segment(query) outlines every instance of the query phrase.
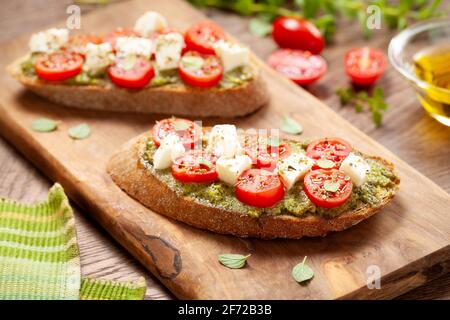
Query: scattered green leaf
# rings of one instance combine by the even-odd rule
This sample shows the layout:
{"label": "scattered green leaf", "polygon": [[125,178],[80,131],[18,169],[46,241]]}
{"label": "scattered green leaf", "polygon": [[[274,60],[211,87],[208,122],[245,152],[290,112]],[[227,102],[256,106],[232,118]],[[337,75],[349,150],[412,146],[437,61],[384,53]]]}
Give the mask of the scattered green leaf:
{"label": "scattered green leaf", "polygon": [[207,167],[209,169],[211,169],[213,166],[212,162],[207,159],[203,158],[201,158],[198,160],[199,164],[200,164]]}
{"label": "scattered green leaf", "polygon": [[270,137],[267,141],[267,145],[273,147],[278,147],[280,145],[280,141],[279,137]]}
{"label": "scattered green leaf", "polygon": [[58,122],[50,119],[45,118],[41,118],[32,122],[31,126],[32,130],[39,132],[51,132],[56,130],[58,126]]}
{"label": "scattered green leaf", "polygon": [[327,179],[324,183],[323,187],[326,191],[330,192],[334,192],[338,191],[340,186],[339,182],[335,182],[328,180]]}
{"label": "scattered green leaf", "polygon": [[89,126],[87,124],[83,123],[81,124],[76,126],[69,129],[68,132],[69,137],[70,137],[75,140],[81,140],[87,138],[90,134],[91,131]]}
{"label": "scattered green leaf", "polygon": [[316,163],[320,168],[325,169],[330,169],[334,167],[335,167],[336,164],[333,161],[326,158],[322,158],[318,160],[317,159]]}
{"label": "scattered green leaf", "polygon": [[222,254],[218,256],[218,258],[219,262],[223,265],[229,268],[233,269],[237,269],[241,268],[245,265],[247,260],[251,255],[249,254],[245,256],[244,255],[236,254]]}
{"label": "scattered green leaf", "polygon": [[314,274],[313,270],[309,267],[306,263],[307,256],[305,256],[302,262],[296,265],[292,270],[292,275],[295,280],[299,283],[302,283],[309,280],[313,278]]}
{"label": "scattered green leaf", "polygon": [[270,20],[258,17],[257,17],[250,19],[249,25],[249,29],[251,33],[257,36],[262,37],[266,36],[272,32],[272,24]]}
{"label": "scattered green leaf", "polygon": [[280,129],[284,132],[289,134],[293,134],[295,135],[300,134],[303,132],[303,128],[302,127],[296,120],[291,117],[286,115],[286,116],[283,117]]}
{"label": "scattered green leaf", "polygon": [[185,131],[189,129],[189,126],[186,121],[185,121],[181,119],[176,119],[173,123],[173,127],[175,131]]}

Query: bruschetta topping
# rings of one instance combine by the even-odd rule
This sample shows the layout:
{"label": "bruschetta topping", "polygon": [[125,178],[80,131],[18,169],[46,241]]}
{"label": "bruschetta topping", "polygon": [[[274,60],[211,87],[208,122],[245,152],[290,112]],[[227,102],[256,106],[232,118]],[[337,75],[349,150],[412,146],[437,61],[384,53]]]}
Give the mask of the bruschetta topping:
{"label": "bruschetta topping", "polygon": [[115,47],[116,51],[116,55],[118,58],[122,58],[130,56],[138,56],[143,57],[149,60],[153,52],[152,51],[152,42],[150,39],[138,37],[118,37],[116,41],[116,45]]}
{"label": "bruschetta topping", "polygon": [[216,181],[218,178],[218,173],[216,170],[216,158],[212,155],[206,152],[199,150],[192,150],[175,160],[172,166],[172,174],[174,178],[184,183],[210,183]]}
{"label": "bruschetta topping", "polygon": [[178,68],[178,65],[181,58],[181,53],[185,46],[184,39],[182,35],[176,32],[171,32],[171,33],[159,35],[156,39],[155,52],[155,58],[157,67],[161,70],[175,69]]}
{"label": "bruschetta topping", "polygon": [[98,44],[88,43],[85,48],[84,52],[85,58],[83,66],[83,70],[92,75],[97,75],[103,73],[110,66],[114,59],[114,56],[112,52],[112,46],[108,43],[104,43]]}
{"label": "bruschetta topping", "polygon": [[351,179],[354,184],[359,187],[359,186],[363,185],[367,178],[367,175],[370,171],[370,167],[367,163],[362,157],[358,156],[351,152],[342,162],[340,166],[339,170],[347,174]]}
{"label": "bruschetta topping", "polygon": [[167,28],[168,24],[164,16],[157,12],[149,11],[137,19],[134,27],[134,31],[143,37],[150,37],[153,33],[162,31]]}
{"label": "bruschetta topping", "polygon": [[51,53],[56,51],[60,49],[64,45],[68,42],[69,38],[69,33],[68,29],[63,28],[57,29],[59,28],[51,28],[51,29],[33,34],[30,40],[29,45],[30,51],[33,53]]}
{"label": "bruschetta topping", "polygon": [[249,49],[236,43],[234,43],[227,41],[221,40],[213,44],[213,49],[214,47],[215,52],[220,58],[223,64],[224,72],[227,72],[239,67],[249,64]]}
{"label": "bruschetta topping", "polygon": [[182,143],[186,149],[194,149],[198,145],[202,138],[202,131],[201,127],[194,122],[186,119],[178,118],[173,117],[159,121],[155,125],[152,130],[152,135],[156,146],[160,146],[165,137],[171,134],[174,134],[180,138]]}
{"label": "bruschetta topping", "polygon": [[[228,89],[239,86],[253,79],[253,70],[249,64],[249,52],[247,48],[227,40],[225,33],[220,27],[211,22],[202,22],[193,26],[184,34],[168,27],[166,19],[157,12],[149,11],[136,20],[134,29],[126,28],[118,28],[102,37],[98,37],[92,34],[86,35],[77,35],[70,37],[68,29],[58,29],[54,28],[34,34],[31,38],[29,44],[31,54],[22,63],[22,73],[27,76],[40,76],[34,71],[35,61],[35,55],[48,54],[58,51],[66,51],[80,53],[83,57],[83,71],[79,76],[61,80],[70,85],[105,85],[114,84],[122,87],[135,89],[147,87],[184,84],[196,87],[215,87]],[[113,73],[110,69],[117,69],[119,63],[129,65],[134,61],[141,65],[146,64],[135,58],[145,58],[152,66],[156,81],[147,81],[144,86],[128,86],[105,75]]]}
{"label": "bruschetta topping", "polygon": [[214,126],[209,134],[208,139],[208,143],[206,149],[209,152],[219,157],[228,158],[234,158],[237,154],[241,154],[243,150],[242,150],[236,128],[234,125],[226,124]]}
{"label": "bruschetta topping", "polygon": [[[352,193],[353,186],[360,188],[364,186],[371,172],[371,166],[359,155],[353,152],[350,144],[340,138],[328,138],[316,140],[301,148],[275,136],[266,137],[261,129],[259,135],[249,134],[243,135],[238,133],[234,125],[227,124],[217,125],[207,132],[204,138],[199,138],[200,127],[190,120],[172,118],[159,121],[152,131],[155,144],[159,146],[153,156],[154,169],[168,169],[172,164],[172,174],[175,179],[185,183],[189,182],[214,183],[220,182],[234,189],[236,198],[247,205],[264,208],[278,204],[286,193],[303,191],[313,204],[320,208],[333,208],[346,202]],[[333,164],[325,169],[320,166],[321,161],[327,161]],[[185,155],[180,146],[195,150]],[[174,155],[179,156],[184,155],[176,161]],[[297,187],[301,182],[302,188]],[[337,162],[339,167],[335,168]]]}
{"label": "bruschetta topping", "polygon": [[154,164],[155,169],[166,169],[172,166],[172,164],[176,159],[180,157],[185,153],[185,149],[181,140],[176,134],[172,133],[166,136],[165,136],[161,143],[159,147],[156,151],[153,158]]}
{"label": "bruschetta topping", "polygon": [[188,85],[200,87],[211,87],[217,85],[220,81],[222,77],[223,69],[217,56],[213,55],[203,55],[194,51],[190,51],[184,54],[180,62],[179,71],[180,78]]}

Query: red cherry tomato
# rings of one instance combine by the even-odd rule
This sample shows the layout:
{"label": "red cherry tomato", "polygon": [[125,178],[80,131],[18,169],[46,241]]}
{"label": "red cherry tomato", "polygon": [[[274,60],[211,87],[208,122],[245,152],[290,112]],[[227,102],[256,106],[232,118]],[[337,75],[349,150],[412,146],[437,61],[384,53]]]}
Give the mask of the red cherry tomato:
{"label": "red cherry tomato", "polygon": [[368,86],[374,84],[384,72],[386,68],[386,59],[384,54],[381,50],[365,47],[363,48],[358,48],[352,49],[345,54],[345,70],[351,81],[357,85],[364,86]]}
{"label": "red cherry tomato", "polygon": [[[324,138],[313,141],[309,144],[306,151],[306,155],[314,160],[318,160],[324,158],[333,161],[335,164],[334,168],[337,169],[339,168],[341,163],[349,154],[353,150],[350,144],[344,140],[339,138]],[[312,169],[314,170],[320,168],[316,163]]]}
{"label": "red cherry tomato", "polygon": [[117,38],[122,37],[128,37],[139,36],[136,32],[132,30],[127,28],[123,28],[119,27],[114,30],[103,37],[103,41],[106,42],[110,43],[111,46],[114,50],[116,44]]}
{"label": "red cherry tomato", "polygon": [[222,79],[223,68],[217,56],[211,55],[203,55],[194,51],[189,51],[181,58],[179,66],[179,74],[181,79],[186,83],[192,86],[201,87],[208,87],[215,86]]}
{"label": "red cherry tomato", "polygon": [[35,70],[38,76],[43,79],[49,81],[61,81],[66,80],[80,73],[82,69],[83,61],[83,57],[79,54],[73,52],[65,51],[57,52],[48,55],[44,55],[37,60],[35,66]]}
{"label": "red cherry tomato", "polygon": [[188,50],[196,51],[205,54],[215,54],[212,44],[221,39],[226,39],[226,35],[224,31],[221,27],[214,23],[209,21],[204,21],[196,24],[192,26],[186,31],[185,38],[186,45]]}
{"label": "red cherry tomato", "polygon": [[258,143],[258,139],[257,136],[253,136],[247,138],[244,149],[246,154],[251,158],[253,163],[255,167],[265,169],[270,171],[276,168],[277,163],[279,159],[283,159],[287,157],[290,153],[290,149],[288,145],[281,143],[278,145],[262,144],[261,147]]}
{"label": "red cherry tomato", "polygon": [[112,82],[117,86],[132,89],[141,89],[145,87],[151,80],[154,76],[155,73],[151,63],[147,60],[143,58],[136,58],[133,65],[131,67],[127,66],[125,69],[122,64],[124,60],[118,60],[115,65],[112,65],[108,70],[108,74]]}
{"label": "red cherry tomato", "polygon": [[157,122],[155,126],[153,127],[152,132],[153,139],[156,145],[159,146],[165,137],[170,134],[176,134],[181,140],[185,148],[190,149],[194,148],[196,144],[197,144],[201,141],[202,131],[201,127],[194,122],[186,119],[178,118],[169,118]]}
{"label": "red cherry tomato", "polygon": [[312,55],[309,51],[305,51],[286,49],[280,49],[271,54],[267,61],[270,66],[283,75],[300,85],[305,85],[313,83],[322,77],[325,73],[327,69],[326,61],[320,55]]}
{"label": "red cherry tomato", "polygon": [[218,176],[215,165],[216,158],[210,154],[207,153],[200,150],[192,150],[176,160],[172,166],[172,174],[174,178],[180,181],[187,183],[208,183],[216,181],[218,178]]}
{"label": "red cherry tomato", "polygon": [[308,21],[303,19],[291,17],[280,17],[274,20],[272,36],[275,42],[282,48],[298,49],[299,50],[309,51],[314,54],[320,54],[324,47],[324,40],[322,35],[315,25]]}
{"label": "red cherry tomato", "polygon": [[332,208],[343,204],[350,196],[352,191],[353,185],[349,177],[344,173],[335,169],[329,170],[321,170],[310,171],[304,178],[304,188],[305,192],[311,201],[317,206],[325,208]]}
{"label": "red cherry tomato", "polygon": [[248,169],[238,179],[236,186],[235,192],[237,199],[244,203],[252,206],[264,208],[273,206],[274,205],[283,199],[285,191],[283,186],[278,176],[272,172],[261,169]]}

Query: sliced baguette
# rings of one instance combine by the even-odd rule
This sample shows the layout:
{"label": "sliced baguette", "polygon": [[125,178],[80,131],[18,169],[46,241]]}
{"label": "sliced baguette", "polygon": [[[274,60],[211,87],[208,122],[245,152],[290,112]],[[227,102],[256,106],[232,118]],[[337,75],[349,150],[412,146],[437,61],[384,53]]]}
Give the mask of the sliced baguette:
{"label": "sliced baguette", "polygon": [[253,67],[255,74],[253,79],[240,86],[229,89],[215,87],[211,88],[200,88],[181,85],[168,85],[138,90],[129,90],[112,85],[106,86],[84,85],[73,85],[50,83],[35,77],[26,76],[21,71],[21,62],[26,58],[21,58],[9,65],[6,70],[24,86],[38,95],[58,104],[74,108],[122,112],[151,113],[188,116],[195,117],[234,117],[247,115],[257,110],[267,103],[269,96],[259,68]]}
{"label": "sliced baguette", "polygon": [[[265,216],[254,218],[242,213],[225,210],[221,208],[202,204],[189,197],[181,197],[151,173],[141,161],[140,157],[145,149],[147,140],[152,134],[146,133],[126,143],[119,152],[112,157],[108,165],[107,170],[115,183],[129,195],[145,206],[156,212],[198,228],[209,230],[217,233],[230,234],[241,237],[251,237],[264,239],[285,238],[297,239],[303,237],[323,236],[332,231],[342,231],[368,218],[380,210],[392,200],[394,193],[382,199],[377,207],[364,206],[352,211],[347,212],[334,218],[328,219],[317,216],[309,216],[302,218],[287,215],[273,216]],[[393,170],[393,165],[384,159],[377,157],[370,157],[386,166]],[[400,181],[396,176],[395,183],[395,191]]]}

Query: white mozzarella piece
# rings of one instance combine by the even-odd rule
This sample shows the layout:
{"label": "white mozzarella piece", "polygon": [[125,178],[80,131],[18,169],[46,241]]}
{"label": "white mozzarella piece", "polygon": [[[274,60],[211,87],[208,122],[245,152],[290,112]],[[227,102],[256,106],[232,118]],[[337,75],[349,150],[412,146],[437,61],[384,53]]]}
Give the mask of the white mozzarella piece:
{"label": "white mozzarella piece", "polygon": [[239,155],[234,158],[227,158],[221,157],[217,160],[216,165],[216,169],[220,180],[230,185],[235,185],[237,182],[239,176],[246,170],[251,168],[252,162],[251,158],[246,155]]}
{"label": "white mozzarella piece", "polygon": [[341,164],[340,170],[347,174],[355,185],[356,186],[360,186],[366,181],[367,175],[370,171],[370,167],[368,163],[361,157],[354,154],[355,153],[350,153],[344,160]]}
{"label": "white mozzarella piece", "polygon": [[288,190],[293,187],[295,183],[304,178],[305,174],[309,172],[314,163],[314,161],[302,153],[292,153],[286,158],[278,162],[277,167],[278,174],[279,174],[283,183]]}
{"label": "white mozzarella piece", "polygon": [[181,58],[181,53],[185,45],[183,36],[181,34],[174,32],[166,34],[157,37],[155,47],[155,57],[157,66],[159,70],[165,70],[178,68],[178,64]]}
{"label": "white mozzarella piece", "polygon": [[147,59],[151,58],[152,50],[152,41],[149,39],[138,37],[118,37],[116,44],[116,54],[118,57],[141,56]]}
{"label": "white mozzarella piece", "polygon": [[69,38],[69,31],[64,28],[52,28],[45,31],[39,32],[32,35],[29,42],[29,47],[32,52],[40,52],[49,53],[53,52],[57,50],[67,43]]}
{"label": "white mozzarella piece", "polygon": [[176,159],[180,157],[185,153],[185,149],[180,139],[176,134],[170,134],[164,138],[159,147],[155,152],[153,158],[153,164],[154,168],[158,170],[165,169],[169,168]]}
{"label": "white mozzarella piece", "polygon": [[247,65],[249,62],[249,49],[238,44],[222,40],[220,40],[213,45],[213,46],[216,53],[220,58],[223,64],[224,72],[226,72],[241,66]]}
{"label": "white mozzarella piece", "polygon": [[93,74],[103,73],[107,67],[113,62],[114,56],[112,52],[112,46],[108,43],[104,43],[98,44],[88,43],[85,48],[84,53],[85,51],[85,60],[83,66],[83,70]]}
{"label": "white mozzarella piece", "polygon": [[215,125],[212,129],[210,133],[208,138],[208,142],[207,151],[208,151],[219,157],[232,158],[236,155],[241,153],[241,147],[239,139],[235,125],[225,124],[223,125]]}
{"label": "white mozzarella piece", "polygon": [[149,37],[152,33],[164,30],[168,26],[167,22],[164,16],[157,12],[149,11],[145,13],[145,14],[138,18],[135,24],[134,29],[137,33],[143,37]]}

